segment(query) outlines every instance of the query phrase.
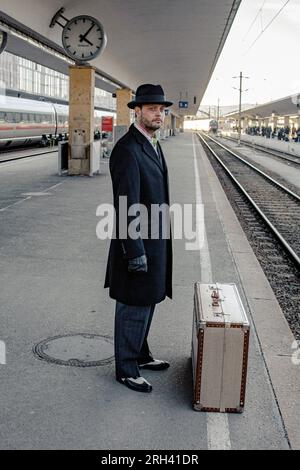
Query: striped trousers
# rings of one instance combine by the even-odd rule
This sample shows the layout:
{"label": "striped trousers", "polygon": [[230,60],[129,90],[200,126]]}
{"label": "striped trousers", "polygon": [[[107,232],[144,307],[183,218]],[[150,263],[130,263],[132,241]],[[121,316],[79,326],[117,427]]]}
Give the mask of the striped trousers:
{"label": "striped trousers", "polygon": [[147,339],[153,316],[155,305],[145,306],[130,306],[116,301],[115,320],[115,332],[114,337],[116,378],[131,377],[135,378],[140,376],[138,364],[142,364],[153,360],[148,344]]}

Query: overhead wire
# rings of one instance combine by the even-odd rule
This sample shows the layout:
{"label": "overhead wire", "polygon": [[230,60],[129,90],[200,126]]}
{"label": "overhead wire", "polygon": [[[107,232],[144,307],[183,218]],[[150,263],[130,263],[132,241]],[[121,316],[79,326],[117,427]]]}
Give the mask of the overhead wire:
{"label": "overhead wire", "polygon": [[266,26],[267,27],[263,28],[261,32],[253,42],[248,49],[244,55],[245,55],[249,52],[259,39],[271,25],[280,14],[290,1],[291,0],[287,0],[285,3],[274,16]]}
{"label": "overhead wire", "polygon": [[262,11],[266,2],[266,0],[263,0],[263,2],[256,15],[250,26],[245,35],[242,41],[243,43],[254,25],[260,13],[262,13]]}

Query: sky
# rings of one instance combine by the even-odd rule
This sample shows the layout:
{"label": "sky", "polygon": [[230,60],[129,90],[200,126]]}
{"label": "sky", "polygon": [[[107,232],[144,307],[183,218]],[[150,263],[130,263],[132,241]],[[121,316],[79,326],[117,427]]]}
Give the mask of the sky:
{"label": "sky", "polygon": [[[208,87],[200,105],[215,105],[220,97],[220,105],[231,105],[239,101],[239,92],[232,87],[239,88],[239,79],[231,78],[239,75],[241,71],[250,78],[244,80],[243,90],[249,89],[243,95],[243,103],[259,104],[278,99],[296,93],[300,93],[300,0],[290,0],[280,14],[267,29],[266,27],[287,0],[242,0],[242,2]],[[252,45],[265,27],[266,29],[260,38]],[[262,6],[263,8],[257,17],[257,15]]]}

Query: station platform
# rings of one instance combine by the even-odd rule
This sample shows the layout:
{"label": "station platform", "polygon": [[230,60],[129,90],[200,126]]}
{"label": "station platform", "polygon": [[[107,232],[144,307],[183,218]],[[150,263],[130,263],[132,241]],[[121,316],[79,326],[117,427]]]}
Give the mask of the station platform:
{"label": "station platform", "polygon": [[[0,268],[1,272],[0,339],[6,343],[6,365],[0,365],[0,390],[1,396],[0,449],[144,449],[148,450],[265,449],[279,449],[300,448],[299,421],[300,378],[299,367],[291,363],[293,337],[270,287],[211,166],[196,136],[185,132],[162,142],[169,169],[171,203],[203,203],[205,211],[205,246],[199,251],[185,251],[185,240],[174,240],[174,298],[158,304],[149,337],[149,343],[155,357],[170,361],[171,367],[167,371],[142,373],[154,386],[151,394],[136,393],[115,381],[114,362],[108,361],[97,367],[80,367],[55,364],[37,358],[32,350],[35,345],[44,340],[62,335],[96,334],[108,340],[104,350],[98,352],[109,358],[113,353],[114,303],[103,288],[109,243],[96,238],[96,210],[100,203],[112,203],[112,190],[107,161],[101,163],[101,173],[93,177],[58,177],[56,154],[39,156],[31,159],[1,164],[0,169]],[[236,283],[251,323],[250,346],[245,410],[243,414],[196,413],[192,407],[192,373],[190,360],[193,312],[193,289],[195,281]],[[62,356],[67,352],[59,348],[54,353]]]}
{"label": "station platform", "polygon": [[279,159],[256,148],[243,145],[243,141],[239,147],[237,143],[228,139],[218,138],[218,141],[238,154],[246,157],[251,160],[253,164],[259,165],[262,169],[262,170],[271,172],[282,180],[283,184],[292,185],[296,193],[299,193],[300,189],[300,164],[294,165],[290,160]]}
{"label": "station platform", "polygon": [[[291,139],[287,142],[278,139],[277,137],[273,138],[268,138],[260,136],[250,135],[246,134],[242,134],[241,139],[242,142],[251,143],[249,144],[256,145],[254,144],[264,147],[288,154],[289,155],[300,157],[300,142],[295,142]],[[238,134],[236,132],[232,132],[228,134],[233,138],[237,138]]]}

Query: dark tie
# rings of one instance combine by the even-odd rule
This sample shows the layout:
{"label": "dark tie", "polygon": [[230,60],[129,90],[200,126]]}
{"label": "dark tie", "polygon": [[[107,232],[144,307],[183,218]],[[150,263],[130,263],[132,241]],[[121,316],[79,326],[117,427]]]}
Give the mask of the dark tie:
{"label": "dark tie", "polygon": [[160,164],[162,164],[162,162],[160,154],[158,148],[158,143],[157,143],[158,141],[156,136],[154,135],[152,138],[152,144],[154,147],[154,148],[156,151]]}
{"label": "dark tie", "polygon": [[162,157],[159,145],[158,143],[157,146],[156,146],[158,158],[161,165],[163,168]]}

